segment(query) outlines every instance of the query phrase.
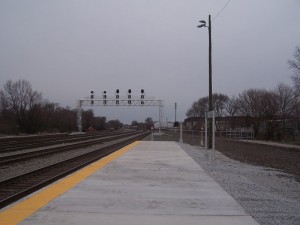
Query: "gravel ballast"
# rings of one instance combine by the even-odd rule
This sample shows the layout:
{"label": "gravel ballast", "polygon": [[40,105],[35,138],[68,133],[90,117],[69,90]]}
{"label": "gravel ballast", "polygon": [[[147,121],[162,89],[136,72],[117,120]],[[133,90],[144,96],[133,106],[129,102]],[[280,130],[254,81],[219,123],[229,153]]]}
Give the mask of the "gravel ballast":
{"label": "gravel ballast", "polygon": [[291,174],[283,172],[280,170],[267,167],[251,165],[231,159],[216,150],[216,158],[214,161],[210,159],[209,155],[205,154],[205,150],[199,147],[195,148],[187,144],[180,144],[187,154],[191,157],[213,178],[231,195],[236,199],[236,200],[245,210],[249,214],[262,225],[300,225],[300,183],[296,181],[295,177]]}

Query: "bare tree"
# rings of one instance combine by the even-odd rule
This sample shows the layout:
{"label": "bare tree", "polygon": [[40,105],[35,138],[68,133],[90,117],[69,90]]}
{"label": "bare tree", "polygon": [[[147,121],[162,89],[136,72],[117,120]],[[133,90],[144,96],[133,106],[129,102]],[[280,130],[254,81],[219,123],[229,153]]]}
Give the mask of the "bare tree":
{"label": "bare tree", "polygon": [[215,112],[216,112],[216,116],[219,117],[223,117],[225,114],[225,108],[226,104],[229,99],[229,97],[227,95],[223,94],[214,93],[212,97],[213,104]]}
{"label": "bare tree", "polygon": [[295,122],[291,123],[295,126],[293,127],[296,128],[297,120],[294,120],[298,116],[298,112],[297,107],[299,103],[297,96],[292,87],[288,85],[283,83],[279,83],[277,87],[275,88],[274,93],[276,94],[276,98],[279,111],[278,112],[279,117],[281,122],[280,130],[278,131],[277,138],[280,139],[284,135],[286,135],[286,123],[287,119],[288,119]]}
{"label": "bare tree", "polygon": [[208,111],[208,97],[205,97],[201,98],[197,101],[193,102],[193,103],[190,109],[189,108],[185,116],[192,117],[203,117],[205,116],[205,112]]}
{"label": "bare tree", "polygon": [[294,55],[294,59],[292,60],[288,60],[288,63],[291,69],[293,70],[294,74],[292,77],[293,82],[298,95],[300,95],[300,47],[297,46],[295,49]]}
{"label": "bare tree", "polygon": [[232,117],[237,115],[239,110],[238,102],[238,98],[235,96],[233,96],[229,98],[228,99],[225,104],[224,107],[224,111],[225,115],[230,116]]}
{"label": "bare tree", "polygon": [[42,98],[42,94],[32,89],[31,85],[28,81],[24,80],[19,80],[15,82],[8,80],[4,85],[2,90],[0,92],[0,102],[2,111],[9,112],[13,113],[17,123],[21,132],[26,132],[26,127],[28,112],[41,103]]}
{"label": "bare tree", "polygon": [[[205,112],[207,112],[209,107],[208,106],[208,96],[200,98],[198,101],[197,101],[192,104],[191,108],[187,111],[186,116],[191,117],[203,117],[205,116]],[[225,115],[225,107],[226,103],[228,100],[229,99],[227,95],[216,93],[215,92],[212,96],[213,107],[216,112],[216,116],[221,117]]]}
{"label": "bare tree", "polygon": [[138,126],[139,124],[139,122],[135,120],[133,120],[131,124],[131,126]]}
{"label": "bare tree", "polygon": [[283,83],[279,83],[275,89],[274,92],[276,95],[277,104],[279,108],[279,112],[278,113],[284,124],[285,126],[285,121],[287,118],[292,116],[295,110],[297,103],[297,99],[293,90],[289,85]]}
{"label": "bare tree", "polygon": [[245,91],[239,95],[239,110],[242,116],[249,117],[253,126],[254,132],[254,136],[257,137],[259,130],[263,124],[265,125],[264,129],[265,133],[267,139],[271,137],[273,132],[276,120],[273,118],[276,116],[278,109],[276,102],[276,98],[274,93],[263,89],[250,89]]}
{"label": "bare tree", "polygon": [[263,112],[264,126],[264,138],[267,139],[274,139],[275,132],[279,124],[278,123],[278,114],[279,108],[276,99],[276,95],[271,91],[265,91],[267,92],[263,93],[262,100],[262,105],[264,105]]}
{"label": "bare tree", "polygon": [[87,109],[89,110],[82,111],[82,125],[84,130],[86,130],[90,128],[94,128],[94,123],[93,125],[94,119],[94,113],[92,109]]}
{"label": "bare tree", "polygon": [[123,125],[118,119],[116,120],[111,120],[107,122],[107,127],[111,129],[117,130],[123,127]]}
{"label": "bare tree", "polygon": [[94,127],[96,130],[103,130],[105,129],[106,121],[106,117],[94,117],[94,123],[93,121]]}
{"label": "bare tree", "polygon": [[233,96],[229,98],[228,99],[225,103],[224,108],[224,113],[227,117],[228,122],[229,120],[230,128],[233,129],[235,128],[238,121],[236,120],[236,116],[238,116],[239,110],[239,99],[235,96]]}
{"label": "bare tree", "polygon": [[[212,101],[214,110],[216,113],[216,125],[217,129],[220,129],[220,125],[219,121],[220,117],[226,116],[225,115],[225,107],[229,97],[226,95],[218,93],[214,93],[212,96]],[[208,112],[209,106],[209,100],[208,96],[201,98],[197,101],[192,104],[191,108],[187,111],[186,116],[191,117],[196,117],[200,118],[201,117],[205,117],[205,113]]]}
{"label": "bare tree", "polygon": [[154,127],[154,123],[152,118],[150,117],[148,117],[145,119],[145,123],[146,129],[151,129],[151,127]]}

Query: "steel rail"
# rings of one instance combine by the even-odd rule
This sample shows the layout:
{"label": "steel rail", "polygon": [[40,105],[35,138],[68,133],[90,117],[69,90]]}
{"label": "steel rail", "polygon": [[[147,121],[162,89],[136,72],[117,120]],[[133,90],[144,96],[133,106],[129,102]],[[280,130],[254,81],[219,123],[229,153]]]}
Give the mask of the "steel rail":
{"label": "steel rail", "polygon": [[[37,147],[41,147],[46,146],[60,144],[64,143],[68,143],[85,140],[94,139],[98,137],[109,136],[107,135],[114,134],[120,134],[120,132],[110,132],[106,133],[102,133],[93,135],[83,135],[69,136],[71,135],[64,136],[58,139],[53,137],[47,138],[42,138],[38,139],[36,138],[33,142],[29,137],[24,141],[9,143],[1,144],[0,151],[0,153],[4,153],[9,152],[18,151],[30,149]],[[127,132],[125,133],[130,133],[134,131],[129,131],[131,132]]]}
{"label": "steel rail", "polygon": [[25,160],[30,160],[34,158],[44,157],[45,156],[68,151],[77,150],[75,149],[91,146],[96,144],[100,144],[104,142],[112,140],[116,138],[120,138],[125,137],[131,134],[125,133],[122,134],[118,133],[117,135],[102,137],[95,140],[87,140],[81,143],[70,144],[65,146],[53,147],[36,151],[17,154],[6,156],[0,157],[0,166],[8,165],[13,163],[22,162]]}
{"label": "steel rail", "polygon": [[73,158],[36,170],[23,175],[8,179],[0,183],[0,209],[32,193],[76,171],[104,157],[136,140],[139,140],[150,134],[149,132],[145,132],[140,134],[134,135],[128,138],[124,138],[120,141],[116,141],[105,146],[92,152],[79,156]]}

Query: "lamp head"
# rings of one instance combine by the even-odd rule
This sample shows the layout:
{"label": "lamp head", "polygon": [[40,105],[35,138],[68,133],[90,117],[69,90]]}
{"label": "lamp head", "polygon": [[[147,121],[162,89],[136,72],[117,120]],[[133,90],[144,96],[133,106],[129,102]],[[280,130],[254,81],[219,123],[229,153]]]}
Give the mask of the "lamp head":
{"label": "lamp head", "polygon": [[205,27],[205,24],[202,24],[197,26],[198,28]]}
{"label": "lamp head", "polygon": [[202,20],[199,21],[201,24],[197,26],[199,28],[206,27],[206,21]]}

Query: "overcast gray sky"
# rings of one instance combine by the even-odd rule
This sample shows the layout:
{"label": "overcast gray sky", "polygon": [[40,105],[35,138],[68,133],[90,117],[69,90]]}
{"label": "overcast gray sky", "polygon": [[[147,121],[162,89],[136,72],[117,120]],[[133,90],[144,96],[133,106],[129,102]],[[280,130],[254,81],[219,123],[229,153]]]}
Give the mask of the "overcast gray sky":
{"label": "overcast gray sky", "polygon": [[[105,90],[112,96],[117,88],[124,94],[130,87],[134,95],[139,93],[142,88],[146,90],[146,94],[165,101],[165,117],[169,121],[174,121],[174,102],[178,104],[177,119],[183,120],[188,109],[195,100],[208,95],[208,32],[206,28],[198,29],[199,20],[207,20],[209,14],[214,18],[229,0],[50,0],[46,1],[34,0],[0,0],[0,87],[9,79],[15,80],[26,79],[32,84],[34,90],[41,91],[44,97],[63,106],[76,107],[76,100],[89,96],[91,90],[95,91],[96,96]],[[292,58],[295,46],[300,46],[300,0],[232,0],[217,18],[212,23],[213,71],[213,92],[236,95],[249,88],[261,88],[272,89],[280,82],[291,84],[292,71],[288,69],[287,60]],[[95,114],[112,119],[119,119],[126,124],[134,120],[142,121],[149,116],[158,121],[158,108],[144,107],[93,107]]]}

